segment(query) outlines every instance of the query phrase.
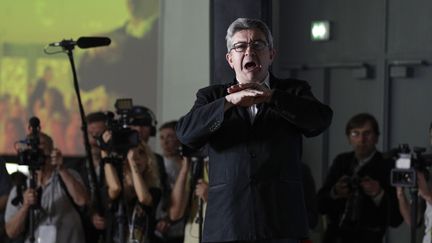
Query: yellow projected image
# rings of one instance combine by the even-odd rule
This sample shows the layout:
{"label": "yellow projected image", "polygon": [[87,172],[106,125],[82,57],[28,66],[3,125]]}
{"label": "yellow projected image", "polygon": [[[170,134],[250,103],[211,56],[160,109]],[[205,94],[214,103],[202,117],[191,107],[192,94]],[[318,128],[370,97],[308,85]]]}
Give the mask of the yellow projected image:
{"label": "yellow projected image", "polygon": [[[48,44],[66,39],[76,40],[83,36],[105,36],[111,39],[111,46],[86,49],[75,48],[74,54],[82,100],[85,112],[113,110],[114,101],[119,97],[132,98],[135,104],[154,108],[156,104],[159,18],[159,0],[99,0],[89,1],[43,0],[23,1],[5,0],[0,2],[0,133],[6,135],[0,136],[0,154],[16,155],[15,142],[24,139],[27,133],[28,119],[35,115],[41,120],[41,130],[52,137],[56,147],[62,150],[65,155],[84,155],[81,127],[81,118],[78,111],[77,99],[74,89],[70,63],[66,54],[47,55],[43,51]],[[54,51],[62,51],[62,47],[48,47]]]}

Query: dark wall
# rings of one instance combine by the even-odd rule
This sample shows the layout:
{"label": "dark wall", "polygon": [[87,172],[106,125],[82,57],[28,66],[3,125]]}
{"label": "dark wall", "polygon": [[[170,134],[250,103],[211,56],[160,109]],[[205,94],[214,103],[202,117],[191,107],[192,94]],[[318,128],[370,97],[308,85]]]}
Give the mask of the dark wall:
{"label": "dark wall", "polygon": [[[381,128],[381,134],[378,147],[385,151],[407,142],[411,147],[416,146],[429,148],[429,124],[432,119],[432,114],[429,110],[432,103],[432,69],[430,65],[432,50],[432,2],[425,0],[406,1],[402,0],[365,0],[361,1],[349,0],[309,0],[297,1],[273,0],[273,29],[278,55],[272,69],[278,76],[292,76],[308,80],[318,98],[329,104],[334,109],[334,119],[327,133],[317,138],[305,140],[304,159],[311,167],[319,187],[332,161],[337,154],[351,149],[344,134],[344,128],[348,119],[359,112],[368,112],[376,116]],[[310,26],[312,20],[331,20],[331,40],[324,42],[312,42],[310,36]],[[407,226],[402,226],[395,231],[391,229],[386,242],[409,242]]]}
{"label": "dark wall", "polygon": [[[432,87],[432,70],[428,64],[431,52],[432,35],[428,32],[432,27],[432,2],[421,0],[408,1],[398,0],[366,0],[362,1],[344,0],[305,0],[303,1],[275,1],[274,15],[278,19],[273,19],[279,56],[273,67],[279,75],[288,75],[308,79],[324,101],[331,105],[335,113],[334,121],[328,132],[328,139],[323,142],[329,145],[323,147],[328,150],[327,163],[324,158],[324,169],[337,153],[349,148],[343,133],[346,121],[353,115],[360,112],[369,112],[376,116],[381,126],[382,133],[380,147],[384,150],[395,147],[400,143],[407,143],[417,146],[429,147],[428,140],[428,128],[432,117],[432,113],[426,112],[432,99],[428,94]],[[310,25],[312,20],[323,20],[331,20],[332,36],[330,41],[322,42],[312,42],[310,36]]]}
{"label": "dark wall", "polygon": [[[240,16],[261,18],[272,26],[277,54],[272,70],[278,77],[295,77],[308,80],[312,87],[314,93],[318,98],[332,107],[334,111],[334,118],[331,126],[325,134],[311,139],[304,139],[304,161],[310,165],[318,187],[326,175],[332,160],[337,154],[351,149],[344,134],[344,128],[348,119],[357,113],[366,112],[373,114],[377,119],[380,125],[381,134],[378,149],[386,151],[403,143],[408,143],[411,147],[418,146],[430,149],[429,138],[429,125],[432,120],[430,109],[432,102],[432,69],[430,64],[432,60],[432,1],[428,0],[324,0],[306,0],[298,1],[276,0],[261,1],[231,0],[211,0],[212,46],[212,83],[231,81],[232,75],[225,60],[226,47],[224,39],[226,29],[231,21]],[[325,42],[312,42],[310,35],[310,27],[313,20],[331,20],[332,38]],[[397,233],[388,235],[388,242],[408,242],[406,235]]]}
{"label": "dark wall", "polygon": [[234,20],[241,17],[256,18],[261,19],[271,26],[271,20],[269,17],[271,9],[271,5],[272,1],[260,0],[211,0],[210,5],[211,43],[211,63],[210,61],[211,69],[211,83],[214,84],[231,82],[234,77],[234,73],[229,66],[225,58],[227,51],[225,38],[227,29]]}

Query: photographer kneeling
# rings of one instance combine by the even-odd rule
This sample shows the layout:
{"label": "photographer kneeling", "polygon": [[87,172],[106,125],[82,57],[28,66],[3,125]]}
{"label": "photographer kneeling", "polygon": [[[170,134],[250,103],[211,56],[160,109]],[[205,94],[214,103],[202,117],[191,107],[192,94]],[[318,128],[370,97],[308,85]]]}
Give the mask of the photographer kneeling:
{"label": "photographer kneeling", "polygon": [[[53,139],[44,133],[39,133],[39,144],[40,154],[36,157],[41,157],[41,164],[36,164],[39,161],[29,161],[35,164],[29,164],[30,170],[35,170],[35,188],[27,187],[20,196],[21,187],[14,187],[11,192],[7,205],[5,216],[6,226],[6,232],[10,238],[16,238],[25,235],[26,242],[34,241],[48,243],[79,243],[84,242],[84,235],[79,215],[76,206],[84,206],[88,200],[88,194],[78,173],[72,170],[66,169],[63,164],[62,154],[58,149],[54,149]],[[34,225],[34,232],[30,232],[28,225],[29,223]],[[31,223],[29,216],[30,214],[34,215]],[[34,235],[35,239],[30,240],[30,235]]]}
{"label": "photographer kneeling", "polygon": [[327,224],[322,243],[338,243],[381,243],[386,230],[388,226],[397,227],[402,221],[396,201],[395,189],[390,186],[390,171],[393,166],[393,161],[384,159],[382,155],[376,148],[379,135],[378,123],[372,115],[365,113],[361,113],[351,118],[346,126],[345,132],[349,142],[353,146],[353,151],[338,155],[333,162],[323,186],[318,193],[318,205],[320,212],[326,216]]}

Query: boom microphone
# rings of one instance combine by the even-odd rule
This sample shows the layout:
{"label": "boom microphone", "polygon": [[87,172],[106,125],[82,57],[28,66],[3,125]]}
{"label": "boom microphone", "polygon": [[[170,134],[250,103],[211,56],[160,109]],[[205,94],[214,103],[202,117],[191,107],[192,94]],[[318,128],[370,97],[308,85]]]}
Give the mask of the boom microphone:
{"label": "boom microphone", "polygon": [[84,49],[87,48],[97,47],[102,46],[106,46],[110,45],[111,41],[111,39],[107,37],[80,37],[77,41],[77,46]]}
{"label": "boom microphone", "polygon": [[75,41],[71,40],[63,40],[59,42],[54,42],[49,44],[49,46],[56,47],[68,47],[73,46],[77,43]]}
{"label": "boom microphone", "polygon": [[81,37],[76,41],[71,40],[73,39],[67,40],[63,40],[59,42],[50,43],[49,46],[56,47],[70,48],[75,46],[75,45],[83,49],[88,48],[103,46],[107,46],[111,43],[111,39],[107,37]]}

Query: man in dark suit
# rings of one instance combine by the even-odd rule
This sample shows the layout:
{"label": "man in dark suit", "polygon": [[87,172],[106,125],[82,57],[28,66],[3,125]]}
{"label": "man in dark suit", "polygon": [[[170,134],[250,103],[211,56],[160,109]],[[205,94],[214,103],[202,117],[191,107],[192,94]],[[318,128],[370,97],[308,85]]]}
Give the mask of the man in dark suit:
{"label": "man in dark suit", "polygon": [[268,69],[275,55],[271,33],[266,25],[260,20],[240,18],[234,21],[228,29],[226,38],[228,51],[226,57],[229,64],[235,71],[235,81],[229,84],[209,86],[198,91],[196,101],[190,112],[180,119],[176,129],[179,140],[188,146],[197,148],[208,144],[209,158],[209,193],[204,225],[203,242],[271,242],[282,239],[286,242],[295,242],[306,237],[308,232],[307,215],[304,203],[301,173],[301,154],[302,135],[311,136],[318,135],[329,126],[332,116],[331,109],[314,98],[309,85],[304,81],[291,79],[281,80],[271,75]]}
{"label": "man in dark suit", "polygon": [[349,142],[353,148],[353,152],[342,153],[335,158],[323,186],[318,193],[319,211],[325,215],[328,223],[323,241],[325,243],[354,243],[359,242],[380,243],[388,226],[398,226],[402,221],[399,211],[395,190],[389,185],[390,179],[390,171],[393,166],[392,160],[385,159],[381,153],[376,149],[379,135],[378,123],[372,115],[365,113],[360,113],[351,118],[348,122],[345,131]]}

